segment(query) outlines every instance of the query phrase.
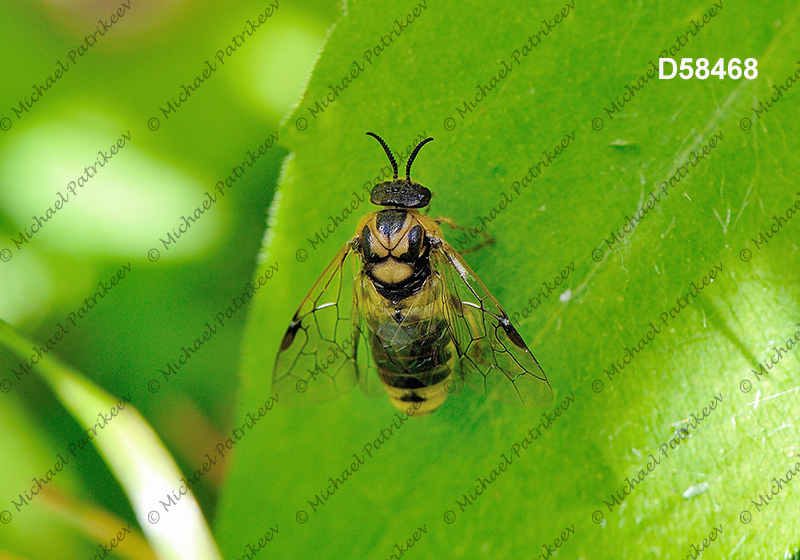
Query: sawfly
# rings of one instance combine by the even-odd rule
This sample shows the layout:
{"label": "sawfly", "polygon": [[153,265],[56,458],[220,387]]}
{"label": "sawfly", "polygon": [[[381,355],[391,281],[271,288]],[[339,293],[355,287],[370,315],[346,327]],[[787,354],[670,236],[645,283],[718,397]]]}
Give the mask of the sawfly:
{"label": "sawfly", "polygon": [[393,405],[401,411],[416,409],[415,416],[422,416],[440,407],[448,395],[466,383],[484,395],[528,407],[547,407],[553,398],[547,376],[499,304],[457,252],[442,238],[441,223],[452,223],[446,218],[432,218],[418,211],[430,204],[431,190],[411,180],[410,168],[420,149],[434,138],[427,138],[416,145],[408,160],[405,179],[398,178],[398,167],[390,148],[377,134],[369,133],[384,148],[394,171],[393,179],[376,185],[371,191],[370,202],[383,208],[361,218],[354,237],[347,242],[324,271],[295,314],[284,335],[274,368],[273,387],[288,402],[318,402],[345,393],[359,383],[368,394],[380,393],[383,387]]}

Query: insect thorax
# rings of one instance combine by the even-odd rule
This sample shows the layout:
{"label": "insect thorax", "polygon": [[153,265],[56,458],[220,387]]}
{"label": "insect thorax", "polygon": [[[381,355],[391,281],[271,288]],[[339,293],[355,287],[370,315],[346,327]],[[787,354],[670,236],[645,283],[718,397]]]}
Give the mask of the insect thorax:
{"label": "insect thorax", "polygon": [[402,208],[390,208],[367,215],[362,221],[359,233],[361,254],[366,274],[379,294],[391,302],[396,303],[415,295],[422,290],[431,273],[429,257],[430,245],[421,217],[416,211]]}

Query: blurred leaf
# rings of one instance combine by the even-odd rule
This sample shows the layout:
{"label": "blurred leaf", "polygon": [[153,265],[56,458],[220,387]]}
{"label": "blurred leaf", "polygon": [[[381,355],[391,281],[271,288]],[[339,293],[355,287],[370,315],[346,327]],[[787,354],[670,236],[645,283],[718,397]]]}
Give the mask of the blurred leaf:
{"label": "blurred leaf", "polygon": [[130,524],[126,524],[123,520],[101,509],[86,503],[81,503],[68,494],[61,493],[46,486],[42,489],[42,503],[60,516],[64,521],[83,533],[92,541],[102,543],[108,542],[110,535],[117,536],[120,532],[120,528],[125,527],[131,533],[123,533],[126,546],[115,549],[116,554],[128,560],[157,560],[147,542],[140,532],[136,530],[130,530]]}
{"label": "blurred leaf", "polygon": [[[128,128],[102,115],[84,110],[76,110],[69,120],[62,116],[60,123],[43,125],[16,137],[14,143],[6,148],[0,167],[0,179],[6,188],[0,191],[0,197],[6,210],[14,219],[20,232],[11,233],[11,240],[4,243],[15,254],[42,245],[50,245],[65,253],[123,257],[140,256],[143,246],[157,243],[182,223],[180,216],[189,215],[203,202],[205,187],[173,166],[165,166],[135,146],[143,140],[134,136]],[[226,219],[224,205],[218,204],[212,212],[204,212],[202,225],[170,247],[170,256],[190,257],[205,250],[215,242]],[[34,164],[42,151],[50,153],[47,167]],[[120,147],[115,155],[110,152],[110,146]],[[20,243],[23,231],[25,243]]]}
{"label": "blurred leaf", "polygon": [[[55,549],[87,552],[91,551],[72,527],[67,526],[38,500],[30,503],[23,513],[18,513],[10,500],[19,501],[19,493],[30,487],[34,473],[40,478],[52,467],[57,453],[64,451],[42,425],[37,417],[20,402],[19,394],[3,395],[3,402],[0,408],[0,449],[4,450],[0,458],[3,477],[0,489],[5,502],[0,509],[0,514],[6,519],[4,511],[12,515],[12,522],[2,527],[0,550],[12,550],[24,557],[37,558],[37,545],[44,540]],[[65,470],[57,476],[61,479],[55,481],[61,491],[79,495],[86,493],[78,470]],[[17,522],[22,518],[26,519],[24,523]]]}
{"label": "blurred leaf", "polygon": [[[205,191],[235,172],[234,167],[276,130],[279,120],[299,97],[331,23],[339,15],[338,1],[312,0],[284,4],[186,103],[154,132],[148,121],[201,72],[205,60],[227,45],[267,6],[262,2],[219,3],[208,0],[135,4],[33,106],[19,120],[11,108],[32,96],[70,51],[78,48],[120,2],[25,0],[0,5],[0,29],[3,33],[4,71],[0,79],[3,102],[0,150],[0,316],[32,340],[46,341],[69,314],[91,304],[98,284],[129,261],[133,272],[111,297],[102,299],[56,348],[59,357],[113,395],[144,394],[135,404],[184,472],[191,473],[204,461],[197,455],[211,437],[230,430],[239,383],[237,368],[245,311],[226,323],[225,328],[157,397],[146,391],[147,383],[197,335],[197,329],[241,294],[255,267],[267,208],[274,194],[284,148],[274,145],[236,184],[157,264],[147,259],[148,251],[203,200]],[[39,378],[27,375],[0,402],[4,459],[0,465],[7,500],[30,483],[30,476],[53,467],[53,457],[83,432]],[[0,549],[33,560],[90,557],[96,544],[38,503],[9,526],[0,526]],[[58,483],[61,490],[133,523],[134,514],[118,481],[91,445]],[[132,141],[73,200],[19,253],[10,240],[37,215],[44,213],[106,143],[129,129]],[[221,462],[192,490],[207,520],[214,518],[219,483],[226,472]],[[0,346],[0,386],[5,392],[20,359]],[[9,263],[4,248],[15,251]]]}
{"label": "blurred leaf", "polygon": [[[165,560],[180,559],[216,559],[220,557],[197,504],[190,491],[180,497],[180,504],[173,510],[161,515],[161,519],[151,523],[148,518],[160,500],[174,493],[182,475],[156,435],[129,401],[112,396],[78,373],[64,366],[48,355],[43,355],[35,369],[47,382],[65,406],[86,430],[96,429],[92,440],[128,495],[141,526],[158,557]],[[10,325],[0,319],[0,340],[22,358],[28,358],[31,347],[36,346],[17,333]],[[112,417],[98,429],[98,414]],[[115,408],[121,412],[112,413]]]}

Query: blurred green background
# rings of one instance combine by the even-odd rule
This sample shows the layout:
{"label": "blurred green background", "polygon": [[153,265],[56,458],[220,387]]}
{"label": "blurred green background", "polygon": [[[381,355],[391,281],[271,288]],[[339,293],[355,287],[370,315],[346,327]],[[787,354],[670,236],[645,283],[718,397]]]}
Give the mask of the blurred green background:
{"label": "blurred green background", "polygon": [[[237,372],[245,311],[238,313],[158,394],[149,393],[146,385],[202,333],[204,323],[231,304],[253,273],[285,146],[276,144],[167,251],[161,241],[203,202],[205,195],[271,135],[299,97],[340,6],[333,2],[280,3],[278,10],[167,120],[159,110],[205,69],[205,59],[210,60],[266,8],[267,2],[132,2],[129,9],[19,120],[11,109],[52,74],[62,60],[119,7],[121,2],[4,2],[0,8],[3,60],[0,112],[13,126],[0,134],[0,247],[13,249],[13,258],[0,266],[0,317],[43,345],[61,322],[71,331],[52,352],[116,396],[131,392],[135,405],[162,438],[184,472],[193,472],[207,451],[205,442],[220,440],[233,424],[240,383]],[[24,558],[89,558],[99,542],[36,501],[17,514],[9,501],[52,466],[54,456],[82,434],[79,427],[35,373],[16,381],[12,372],[20,360],[0,346],[1,378],[15,382],[11,392],[0,394],[0,481],[2,510],[11,509],[15,522],[0,527],[0,549]],[[54,483],[80,501],[132,521],[131,507],[117,482],[91,445],[79,456],[77,468],[67,470]],[[19,251],[11,240],[54,203],[67,186],[128,130],[132,139]],[[65,319],[127,262],[131,272],[74,327]],[[208,520],[213,520],[225,466],[217,466],[194,491]],[[147,128],[149,118],[162,118],[157,132]],[[149,249],[161,249],[160,261],[148,261]]]}
{"label": "blurred green background", "polygon": [[[541,420],[541,411],[519,410],[466,393],[451,396],[438,413],[407,425],[317,513],[309,504],[393,418],[387,399],[369,399],[357,391],[314,408],[277,407],[192,489],[225,558],[238,558],[275,523],[281,529],[261,553],[284,558],[384,558],[423,524],[428,533],[407,554],[424,558],[534,558],[570,525],[576,529],[559,553],[571,558],[684,557],[719,523],[723,535],[702,554],[706,558],[782,558],[798,548],[798,491],[790,484],[760,513],[750,502],[793,465],[797,444],[797,354],[791,353],[760,382],[750,372],[798,329],[798,223],[792,220],[761,251],[750,241],[797,200],[799,85],[759,118],[751,110],[797,69],[800,9],[786,1],[758,7],[729,3],[672,58],[758,58],[758,79],[651,80],[611,119],[604,109],[714,6],[714,2],[573,4],[568,16],[517,64],[511,59],[566,3],[485,5],[481,3],[282,3],[168,119],[159,110],[197,76],[269,3],[132,3],[130,10],[18,120],[13,111],[119,3],[17,3],[0,6],[3,61],[0,133],[0,250],[9,247],[11,258],[0,263],[0,317],[41,345],[63,324],[71,330],[51,353],[118,398],[128,394],[187,476],[269,396],[272,364],[287,323],[309,288],[370,206],[364,205],[316,249],[308,242],[385,166],[385,156],[365,131],[375,131],[400,153],[422,133],[437,138],[416,160],[414,178],[433,190],[432,212],[472,227],[567,133],[576,140],[487,228],[495,241],[466,259],[511,316],[525,308],[544,282],[571,264],[570,278],[517,326],[553,384],[556,405],[571,396],[576,403],[465,512],[455,503]],[[14,521],[0,526],[0,558],[89,558],[95,553],[104,525],[147,524],[94,448],[88,447],[51,485],[56,490],[16,513],[10,502],[83,432],[38,374],[13,377],[20,358],[0,346],[0,437],[0,512],[11,509]],[[647,334],[648,325],[718,263],[725,272],[613,381],[602,372]],[[724,139],[620,244],[611,249],[601,243],[718,130]],[[688,419],[721,393],[724,402],[620,507],[604,505]],[[11,241],[105,150],[128,130],[132,140],[20,250]],[[167,381],[159,374],[240,296],[247,281],[278,263],[278,273]],[[220,197],[212,188],[277,131],[280,140]],[[131,272],[74,327],[65,320],[128,262]],[[203,202],[207,190],[219,199],[168,251],[161,241]],[[457,110],[503,69],[503,60],[514,68],[461,118]],[[419,17],[376,54],[377,44],[416,7]],[[334,83],[341,87],[337,100],[315,116],[309,109],[328,97]],[[150,558],[132,543],[114,550],[123,558]],[[357,62],[365,69],[342,89]],[[299,509],[311,516],[298,524]]]}

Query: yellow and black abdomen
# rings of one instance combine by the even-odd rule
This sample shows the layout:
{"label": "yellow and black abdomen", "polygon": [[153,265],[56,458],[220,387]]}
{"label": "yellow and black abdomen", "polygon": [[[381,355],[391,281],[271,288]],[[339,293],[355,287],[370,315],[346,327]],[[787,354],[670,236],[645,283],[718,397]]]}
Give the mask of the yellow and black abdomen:
{"label": "yellow and black abdomen", "polygon": [[454,368],[456,352],[432,286],[436,279],[431,277],[430,247],[417,211],[393,208],[373,213],[362,221],[360,239],[364,271],[369,281],[367,300],[372,311],[367,322],[370,330],[369,339],[381,379],[394,406],[403,412],[413,406],[417,417],[439,408],[447,396],[445,388]]}
{"label": "yellow and black abdomen", "polygon": [[378,368],[381,379],[393,404],[398,410],[407,411],[411,406],[417,411],[414,416],[421,416],[438,408],[446,400],[449,379],[452,384],[452,372],[455,366],[455,349],[444,321],[432,322],[428,320],[415,321],[409,320],[399,323],[393,319],[371,326],[370,340],[374,359]]}

